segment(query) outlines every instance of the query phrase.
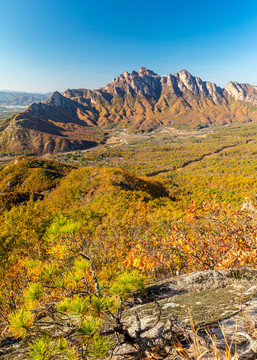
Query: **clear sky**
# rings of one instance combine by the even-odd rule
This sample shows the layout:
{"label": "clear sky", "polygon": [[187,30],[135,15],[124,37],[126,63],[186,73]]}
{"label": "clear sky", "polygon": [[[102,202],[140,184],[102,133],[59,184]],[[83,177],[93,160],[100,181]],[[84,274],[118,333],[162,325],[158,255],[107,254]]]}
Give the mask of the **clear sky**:
{"label": "clear sky", "polygon": [[223,87],[230,80],[257,85],[257,0],[243,0],[146,0],[75,0],[0,0],[0,89],[46,92],[56,90],[62,91],[68,88],[96,88],[105,85],[122,72],[136,70],[143,66],[149,68],[162,75],[173,74],[185,68],[194,75],[216,83]]}

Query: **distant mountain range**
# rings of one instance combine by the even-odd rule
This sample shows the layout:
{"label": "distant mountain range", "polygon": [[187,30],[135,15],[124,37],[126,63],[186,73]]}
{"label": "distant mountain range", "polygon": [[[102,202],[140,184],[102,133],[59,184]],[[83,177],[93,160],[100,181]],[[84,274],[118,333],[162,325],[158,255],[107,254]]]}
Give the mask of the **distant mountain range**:
{"label": "distant mountain range", "polygon": [[3,90],[2,92],[0,89],[0,106],[16,105],[21,106],[28,106],[32,103],[35,102],[39,102],[46,101],[52,93],[43,94],[39,93],[31,93],[11,91]]}
{"label": "distant mountain range", "polygon": [[45,103],[33,103],[24,111],[14,115],[0,124],[0,150],[7,150],[17,153],[28,152],[39,154],[81,149],[93,146],[104,141],[105,132],[112,128],[125,129],[132,131],[150,131],[161,126],[168,126],[195,128],[205,127],[214,124],[227,124],[234,121],[245,122],[257,120],[257,87],[247,84],[240,84],[236,82],[229,82],[225,88],[221,88],[214,84],[193,76],[185,69],[174,75],[161,76],[143,67],[139,71],[125,72],[117,77],[104,87],[96,90],[82,89],[68,89],[62,95],[56,91]]}

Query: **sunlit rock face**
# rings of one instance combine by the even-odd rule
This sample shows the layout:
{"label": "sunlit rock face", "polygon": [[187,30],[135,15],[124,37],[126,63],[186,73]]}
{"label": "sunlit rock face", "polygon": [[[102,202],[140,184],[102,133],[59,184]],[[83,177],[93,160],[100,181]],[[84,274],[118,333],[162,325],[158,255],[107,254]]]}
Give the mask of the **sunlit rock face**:
{"label": "sunlit rock face", "polygon": [[233,98],[238,101],[242,101],[253,104],[253,105],[257,105],[257,87],[247,84],[240,84],[236,82],[229,82],[227,86],[225,88],[226,92]]}

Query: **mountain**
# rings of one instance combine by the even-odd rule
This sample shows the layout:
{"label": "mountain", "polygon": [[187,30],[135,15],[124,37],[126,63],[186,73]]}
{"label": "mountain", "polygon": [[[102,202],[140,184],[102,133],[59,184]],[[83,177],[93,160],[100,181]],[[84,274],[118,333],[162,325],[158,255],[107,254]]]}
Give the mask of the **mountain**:
{"label": "mountain", "polygon": [[193,76],[188,71],[183,70],[173,75],[161,76],[143,67],[139,71],[125,72],[114,79],[104,87],[96,90],[82,89],[68,89],[62,95],[56,91],[45,103],[33,103],[24,111],[15,115],[1,123],[0,132],[0,150],[7,150],[17,153],[28,152],[38,154],[73,150],[90,147],[104,141],[105,132],[112,128],[125,128],[131,131],[149,131],[165,125],[194,128],[206,127],[212,124],[226,124],[236,121],[245,122],[257,120],[257,87],[246,84],[231,82],[223,89],[212,83]]}
{"label": "mountain", "polygon": [[[10,151],[13,153],[29,153],[38,154],[67,151],[68,150],[82,149],[94,146],[103,140],[103,133],[95,126],[88,120],[90,117],[90,109],[88,112],[86,107],[64,97],[60,93],[56,92],[44,103],[33,103],[24,111],[14,115],[11,118],[1,122],[0,131],[0,149]],[[94,114],[91,115],[93,120]]]}
{"label": "mountain", "polygon": [[213,83],[203,81],[198,77],[194,77],[188,71],[183,70],[176,74],[161,77],[152,71],[142,67],[138,72],[129,73],[125,72],[113,80],[113,81],[103,88],[92,91],[86,89],[68,90],[62,95],[82,104],[93,107],[99,112],[98,125],[102,127],[110,126],[129,127],[134,130],[151,130],[161,125],[188,126],[193,127],[198,125],[203,126],[207,126],[213,123],[224,124],[229,123],[236,120],[241,121],[249,121],[257,118],[256,110],[248,107],[246,103],[255,105],[254,100],[257,104],[257,94],[250,85],[244,84],[240,84],[246,95],[249,90],[249,97],[245,96],[242,100],[237,97],[237,93],[230,91],[230,86],[224,89],[220,88]]}
{"label": "mountain", "polygon": [[10,105],[27,106],[34,102],[38,102],[45,101],[48,99],[51,94],[51,93],[44,94],[36,93],[17,92],[13,91],[0,91],[0,106],[3,105],[7,106]]}

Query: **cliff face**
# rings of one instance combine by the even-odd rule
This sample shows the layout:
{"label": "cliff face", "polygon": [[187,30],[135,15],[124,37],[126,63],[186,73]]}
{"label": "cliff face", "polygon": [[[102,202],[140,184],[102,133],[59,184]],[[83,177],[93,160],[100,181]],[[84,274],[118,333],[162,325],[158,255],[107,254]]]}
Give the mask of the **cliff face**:
{"label": "cliff face", "polygon": [[236,82],[229,82],[227,86],[226,85],[225,90],[233,99],[245,102],[250,104],[257,105],[257,86],[253,86],[248,84],[240,84]]}
{"label": "cliff face", "polygon": [[80,89],[66,90],[63,95],[56,92],[44,103],[33,103],[23,112],[16,114],[2,123],[0,129],[0,150],[7,150],[18,153],[26,151],[38,154],[53,152],[66,151],[90,147],[99,143],[104,139],[103,130],[115,127],[120,129],[125,128],[132,131],[149,131],[164,125],[195,127],[208,126],[213,123],[220,124],[226,124],[235,121],[247,122],[257,119],[257,87],[246,84],[241,84],[230,82],[225,89],[220,88],[214,83],[203,81],[198,77],[194,77],[185,69],[174,75],[161,76],[143,67],[139,71],[125,72],[114,79],[104,87],[96,90]]}

